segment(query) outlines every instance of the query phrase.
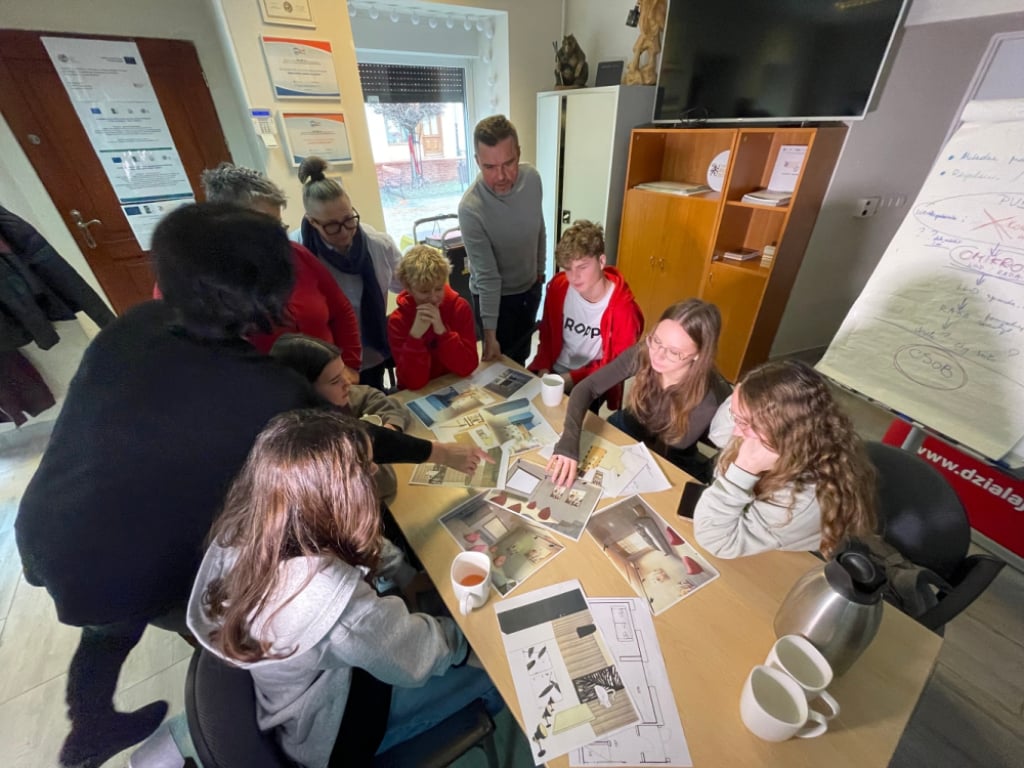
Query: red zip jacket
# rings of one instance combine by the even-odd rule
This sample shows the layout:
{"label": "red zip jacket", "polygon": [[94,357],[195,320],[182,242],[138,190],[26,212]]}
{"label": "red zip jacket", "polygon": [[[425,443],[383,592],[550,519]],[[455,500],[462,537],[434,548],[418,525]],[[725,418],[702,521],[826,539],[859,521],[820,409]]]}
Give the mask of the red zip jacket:
{"label": "red zip jacket", "polygon": [[448,330],[444,335],[437,335],[431,326],[419,339],[411,337],[409,332],[415,320],[417,305],[408,291],[404,290],[397,297],[397,309],[391,313],[388,322],[388,339],[394,361],[399,387],[416,391],[423,387],[431,380],[448,372],[464,377],[473,373],[479,362],[472,309],[467,301],[446,284],[444,296],[439,308],[442,321]]}
{"label": "red zip jacket", "polygon": [[[616,268],[605,266],[604,274],[614,285],[613,292],[600,324],[602,343],[602,357],[570,372],[574,384],[611,361],[634,344],[639,339],[644,327],[643,314],[625,280]],[[537,354],[527,367],[532,371],[551,370],[563,349],[563,316],[565,300],[570,287],[565,272],[559,272],[547,285],[544,308],[539,331],[539,344]],[[608,407],[614,410],[621,406],[623,387],[620,383],[607,392]]]}

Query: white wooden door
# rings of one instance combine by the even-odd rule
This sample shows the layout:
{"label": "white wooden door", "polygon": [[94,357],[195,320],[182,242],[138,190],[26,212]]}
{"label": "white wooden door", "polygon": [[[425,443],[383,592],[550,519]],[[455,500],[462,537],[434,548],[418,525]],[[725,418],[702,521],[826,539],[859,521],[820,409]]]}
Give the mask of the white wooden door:
{"label": "white wooden door", "polygon": [[554,264],[554,248],[558,235],[558,217],[560,193],[560,154],[562,127],[562,94],[553,92],[538,94],[537,105],[536,166],[541,176],[543,191],[542,205],[547,237],[546,258],[546,274],[549,280],[556,271]]}
{"label": "white wooden door", "polygon": [[562,177],[561,230],[574,221],[584,218],[607,226],[609,188],[618,97],[617,89],[589,93],[585,91],[569,93],[566,98],[564,152],[564,164]]}

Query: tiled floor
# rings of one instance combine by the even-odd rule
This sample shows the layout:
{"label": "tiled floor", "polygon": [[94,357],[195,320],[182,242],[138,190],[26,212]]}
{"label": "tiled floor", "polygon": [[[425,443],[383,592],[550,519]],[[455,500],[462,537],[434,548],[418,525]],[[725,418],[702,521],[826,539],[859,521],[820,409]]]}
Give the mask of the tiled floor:
{"label": "tiled floor", "polygon": [[[978,766],[989,768],[1019,766],[1024,752],[1024,575],[1007,567],[984,596],[948,627],[938,665],[891,763],[899,768]],[[59,624],[45,590],[30,587],[22,578],[12,530],[19,497],[37,465],[51,426],[45,422],[0,435],[0,761],[2,768],[53,768],[67,728],[63,702],[66,669],[78,637],[77,630]],[[129,710],[160,698],[170,701],[172,717],[183,712],[183,683],[191,649],[177,636],[151,628],[129,658],[121,676],[117,704]],[[877,439],[888,425],[889,417],[851,397],[843,396],[865,438]],[[510,716],[501,720],[499,746],[503,766],[530,765],[527,748],[514,734]],[[477,752],[458,763],[465,768],[484,764]],[[127,766],[127,752],[108,761],[107,768]]]}

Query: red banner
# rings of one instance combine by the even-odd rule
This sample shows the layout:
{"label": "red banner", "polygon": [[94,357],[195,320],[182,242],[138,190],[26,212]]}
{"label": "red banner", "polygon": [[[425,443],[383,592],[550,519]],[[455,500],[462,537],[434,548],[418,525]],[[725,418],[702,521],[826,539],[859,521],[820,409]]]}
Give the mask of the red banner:
{"label": "red banner", "polygon": [[[1020,556],[1024,556],[1024,480],[1017,479],[984,462],[979,461],[936,438],[927,436],[916,454],[940,471],[956,492],[967,512],[972,528]],[[883,442],[892,445],[902,445],[912,426],[901,420],[895,420],[885,434]]]}

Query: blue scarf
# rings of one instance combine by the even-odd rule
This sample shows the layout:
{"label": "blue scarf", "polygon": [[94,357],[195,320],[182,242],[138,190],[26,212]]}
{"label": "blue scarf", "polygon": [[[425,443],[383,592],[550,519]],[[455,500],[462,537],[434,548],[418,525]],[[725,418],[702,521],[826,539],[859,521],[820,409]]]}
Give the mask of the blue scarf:
{"label": "blue scarf", "polygon": [[362,227],[358,228],[347,254],[342,254],[327,245],[305,217],[300,225],[303,244],[319,258],[344,274],[359,275],[363,284],[360,302],[360,328],[362,346],[381,352],[387,358],[390,354],[387,338],[387,317],[385,299],[379,285]]}

